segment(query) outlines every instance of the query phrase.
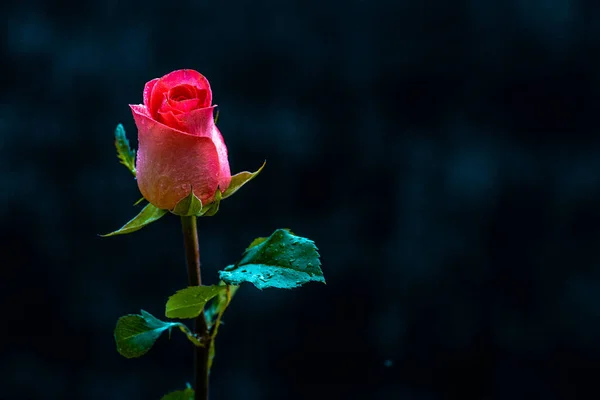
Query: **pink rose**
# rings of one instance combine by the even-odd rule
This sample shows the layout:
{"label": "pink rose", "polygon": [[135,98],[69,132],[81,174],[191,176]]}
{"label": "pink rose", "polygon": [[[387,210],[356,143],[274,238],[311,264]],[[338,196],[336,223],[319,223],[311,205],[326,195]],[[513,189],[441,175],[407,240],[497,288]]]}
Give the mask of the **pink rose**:
{"label": "pink rose", "polygon": [[143,94],[143,105],[130,105],[138,130],[138,146],[136,167],[138,186],[145,199],[158,208],[172,210],[183,199],[189,196],[191,190],[206,206],[213,201],[217,190],[223,192],[230,186],[231,178],[227,148],[213,118],[212,92],[208,80],[197,71],[186,69],[175,71],[146,83]]}

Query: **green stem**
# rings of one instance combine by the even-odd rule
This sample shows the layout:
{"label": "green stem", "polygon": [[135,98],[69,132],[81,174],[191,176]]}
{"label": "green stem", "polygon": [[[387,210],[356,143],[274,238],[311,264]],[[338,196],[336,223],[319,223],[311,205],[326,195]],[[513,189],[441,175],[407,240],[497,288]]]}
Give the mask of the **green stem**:
{"label": "green stem", "polygon": [[[202,312],[195,320],[194,332],[204,345],[203,347],[198,346],[194,346],[195,400],[208,400],[209,374],[208,364],[209,360],[209,345],[210,339],[204,312]],[[197,229],[197,217],[193,216],[182,216],[181,219],[188,271],[189,286],[198,286],[202,285],[200,268],[200,256]]]}

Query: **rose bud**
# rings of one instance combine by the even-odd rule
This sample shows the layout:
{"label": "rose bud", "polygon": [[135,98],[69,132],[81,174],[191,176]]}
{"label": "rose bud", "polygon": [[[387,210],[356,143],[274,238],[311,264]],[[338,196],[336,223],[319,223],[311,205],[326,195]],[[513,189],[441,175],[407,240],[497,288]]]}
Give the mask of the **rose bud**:
{"label": "rose bud", "polygon": [[[138,130],[138,146],[136,167],[138,186],[145,199],[158,208],[173,210],[179,202],[189,196],[192,189],[195,196],[201,200],[203,206],[210,204],[230,187],[231,179],[227,148],[213,117],[212,93],[208,80],[198,72],[189,69],[175,71],[146,83],[143,94],[143,105],[130,105]],[[217,189],[221,192],[216,196]]]}

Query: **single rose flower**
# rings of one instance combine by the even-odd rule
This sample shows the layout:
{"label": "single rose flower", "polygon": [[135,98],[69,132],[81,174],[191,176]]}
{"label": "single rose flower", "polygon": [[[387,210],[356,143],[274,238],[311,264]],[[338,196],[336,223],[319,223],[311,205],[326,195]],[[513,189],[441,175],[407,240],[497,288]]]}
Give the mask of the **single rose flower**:
{"label": "single rose flower", "polygon": [[208,80],[198,72],[189,69],[175,71],[146,83],[143,94],[143,105],[130,105],[138,130],[138,146],[136,167],[138,186],[145,199],[158,208],[172,210],[183,199],[189,196],[191,190],[201,200],[203,205],[207,205],[214,201],[217,190],[223,192],[230,186],[231,178],[227,148],[213,118],[212,92]]}

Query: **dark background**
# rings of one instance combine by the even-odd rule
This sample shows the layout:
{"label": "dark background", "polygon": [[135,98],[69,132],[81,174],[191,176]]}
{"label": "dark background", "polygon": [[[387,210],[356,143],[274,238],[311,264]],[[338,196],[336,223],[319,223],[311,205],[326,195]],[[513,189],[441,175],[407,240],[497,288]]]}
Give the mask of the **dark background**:
{"label": "dark background", "polygon": [[193,380],[191,346],[177,331],[140,359],[128,360],[116,353],[112,333],[117,317],[144,309],[162,317],[166,297],[187,284],[179,219],[170,216],[132,235],[104,239],[97,236],[120,227],[138,211],[130,205],[140,197],[135,182],[114,156],[113,129],[121,121],[135,146],[136,131],[128,104],[141,102],[144,83],[178,68],[194,68],[208,77],[221,112],[218,124],[228,145],[232,172],[257,169],[265,158],[269,164],[260,176],[223,204],[217,216],[199,220],[204,281],[215,284],[217,271],[235,260],[252,239],[284,226],[317,241],[328,285],[313,284],[291,291],[240,289],[220,331],[211,388],[212,400],[374,399],[379,400],[494,399],[597,399],[600,347],[600,137],[598,133],[600,82],[600,3],[593,1],[491,0],[483,1],[383,0],[307,1],[37,1],[4,2],[0,115],[1,223],[0,400],[35,399],[152,400]]}

